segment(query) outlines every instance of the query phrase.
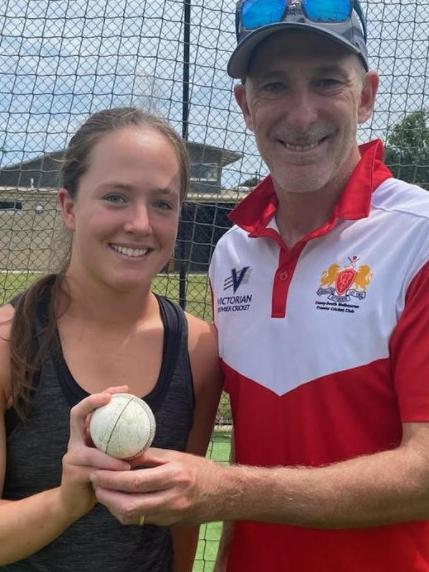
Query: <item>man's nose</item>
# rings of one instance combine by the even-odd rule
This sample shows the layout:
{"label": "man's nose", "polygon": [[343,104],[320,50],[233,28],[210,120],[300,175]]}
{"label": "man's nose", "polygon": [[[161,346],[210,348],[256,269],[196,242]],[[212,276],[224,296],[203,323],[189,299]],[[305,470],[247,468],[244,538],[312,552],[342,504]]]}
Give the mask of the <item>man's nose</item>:
{"label": "man's nose", "polygon": [[287,120],[290,127],[297,129],[302,130],[315,123],[318,117],[317,104],[315,97],[307,88],[293,90],[289,95],[287,105]]}

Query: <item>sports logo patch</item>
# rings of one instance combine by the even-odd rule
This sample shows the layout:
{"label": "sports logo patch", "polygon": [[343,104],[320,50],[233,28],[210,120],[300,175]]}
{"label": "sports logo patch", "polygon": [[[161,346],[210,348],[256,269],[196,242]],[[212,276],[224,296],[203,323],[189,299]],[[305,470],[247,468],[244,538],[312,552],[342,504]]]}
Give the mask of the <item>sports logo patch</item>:
{"label": "sports logo patch", "polygon": [[317,297],[326,298],[327,301],[316,300],[316,305],[318,309],[325,310],[339,311],[353,313],[359,306],[359,302],[365,299],[367,293],[367,289],[372,279],[373,275],[370,266],[366,264],[358,265],[359,258],[355,256],[348,258],[348,262],[342,267],[335,263],[330,265],[321,275],[319,287],[317,291]]}
{"label": "sports logo patch", "polygon": [[246,266],[239,270],[232,268],[231,271],[231,276],[227,277],[224,281],[224,291],[230,288],[234,288],[233,289],[234,294],[242,283],[247,283],[249,278],[250,272],[250,267]]}
{"label": "sports logo patch", "polygon": [[224,292],[232,288],[232,294],[220,296],[216,299],[218,313],[225,312],[240,312],[249,310],[252,300],[252,294],[235,294],[240,286],[249,282],[251,271],[250,266],[246,266],[241,269],[231,268],[231,275],[224,280]]}

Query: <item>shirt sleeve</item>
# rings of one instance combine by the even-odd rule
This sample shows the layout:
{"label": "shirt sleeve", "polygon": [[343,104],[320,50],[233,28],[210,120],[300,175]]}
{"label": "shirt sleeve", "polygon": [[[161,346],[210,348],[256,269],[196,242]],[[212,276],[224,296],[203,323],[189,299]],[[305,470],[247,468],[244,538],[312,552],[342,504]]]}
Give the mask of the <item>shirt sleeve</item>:
{"label": "shirt sleeve", "polygon": [[400,414],[402,422],[408,422],[429,421],[429,261],[420,270],[413,279],[407,291],[404,310],[392,334],[390,342],[390,350],[393,378],[397,395]]}

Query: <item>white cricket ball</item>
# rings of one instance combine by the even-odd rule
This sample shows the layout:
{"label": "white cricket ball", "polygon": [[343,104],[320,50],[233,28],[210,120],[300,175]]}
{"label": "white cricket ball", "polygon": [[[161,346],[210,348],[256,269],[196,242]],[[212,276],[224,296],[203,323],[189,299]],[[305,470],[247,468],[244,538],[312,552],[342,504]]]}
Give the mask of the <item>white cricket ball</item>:
{"label": "white cricket ball", "polygon": [[99,449],[111,456],[120,459],[129,459],[138,455],[150,446],[155,436],[156,424],[152,410],[145,401],[133,395],[126,393],[118,393],[113,395],[109,403],[95,410],[90,421],[90,434],[95,446]]}

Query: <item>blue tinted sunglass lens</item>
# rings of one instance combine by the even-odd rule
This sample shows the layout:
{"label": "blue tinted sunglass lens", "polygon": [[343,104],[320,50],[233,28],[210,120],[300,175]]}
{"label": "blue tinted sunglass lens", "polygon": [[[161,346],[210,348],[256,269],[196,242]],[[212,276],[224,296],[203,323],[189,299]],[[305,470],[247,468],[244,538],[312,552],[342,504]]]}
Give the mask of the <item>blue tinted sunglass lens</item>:
{"label": "blue tinted sunglass lens", "polygon": [[351,15],[353,7],[353,0],[302,0],[303,7],[307,16],[310,20],[324,22],[341,22],[347,20]]}
{"label": "blue tinted sunglass lens", "polygon": [[282,21],[287,5],[287,0],[248,0],[243,3],[241,9],[241,23],[243,28],[249,30],[258,28],[265,25]]}

